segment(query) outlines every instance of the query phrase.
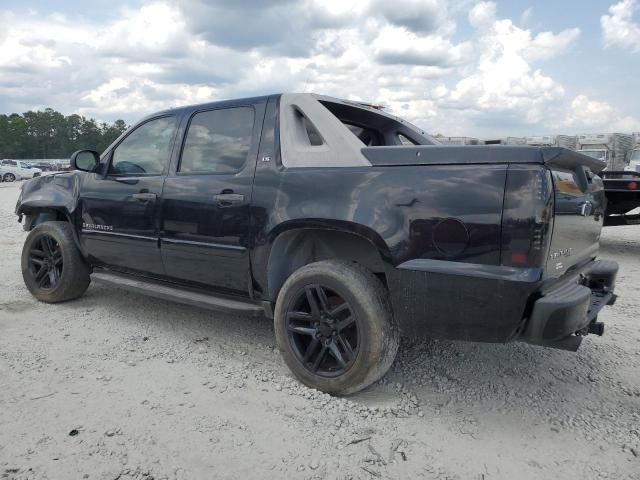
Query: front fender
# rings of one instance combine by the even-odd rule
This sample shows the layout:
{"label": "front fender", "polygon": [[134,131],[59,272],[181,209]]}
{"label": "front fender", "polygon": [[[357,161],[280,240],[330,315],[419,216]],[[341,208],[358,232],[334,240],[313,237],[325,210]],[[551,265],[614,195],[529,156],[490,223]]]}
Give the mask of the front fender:
{"label": "front fender", "polygon": [[15,213],[18,215],[29,215],[34,214],[43,210],[54,210],[61,211],[65,216],[70,217],[76,210],[78,203],[80,187],[80,172],[73,172],[36,177],[23,184],[16,206]]}

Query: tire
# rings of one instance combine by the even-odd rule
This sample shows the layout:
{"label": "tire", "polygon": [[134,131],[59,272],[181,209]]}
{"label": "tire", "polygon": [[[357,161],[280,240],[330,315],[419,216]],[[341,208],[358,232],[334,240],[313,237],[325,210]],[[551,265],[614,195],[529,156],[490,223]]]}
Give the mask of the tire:
{"label": "tire", "polygon": [[[84,294],[90,283],[90,267],[82,257],[75,243],[71,226],[67,222],[55,221],[40,223],[28,235],[23,247],[21,263],[23,277],[26,287],[35,298],[46,303],[56,303],[74,299]],[[41,268],[48,269],[44,274]]]}
{"label": "tire", "polygon": [[[395,358],[399,342],[399,330],[391,309],[387,290],[379,279],[368,270],[354,263],[335,260],[325,260],[306,265],[293,273],[286,281],[278,295],[274,315],[274,323],[277,343],[286,364],[300,381],[308,386],[330,394],[344,395],[356,392],[379,380],[389,369]],[[320,313],[315,315],[312,303],[316,304]]]}
{"label": "tire", "polygon": [[12,173],[6,173],[5,175],[4,173],[3,180],[6,182],[12,182],[16,180],[16,176]]}

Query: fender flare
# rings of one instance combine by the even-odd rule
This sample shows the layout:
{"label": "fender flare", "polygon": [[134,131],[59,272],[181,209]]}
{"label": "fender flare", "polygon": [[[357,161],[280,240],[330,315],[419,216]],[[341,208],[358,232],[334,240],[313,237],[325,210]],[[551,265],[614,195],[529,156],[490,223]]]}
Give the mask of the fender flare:
{"label": "fender flare", "polygon": [[[374,264],[378,266],[380,271],[386,271],[391,262],[391,254],[385,242],[375,231],[364,225],[346,221],[328,221],[320,219],[312,219],[289,221],[279,225],[270,232],[268,236],[269,249],[264,267],[266,268],[265,275],[267,294],[270,300],[274,301],[280,288],[293,268],[308,263],[309,257],[318,259],[326,257],[314,249],[304,251],[297,249],[291,250],[294,255],[288,255],[284,258],[275,258],[276,255],[285,253],[290,241],[295,241],[295,236],[289,238],[289,234],[309,232],[313,231],[326,233],[331,236],[340,235],[345,239],[352,238],[345,246],[346,258],[369,261],[364,265],[370,266]],[[320,244],[324,252],[324,244],[330,248],[339,248],[335,243],[331,244],[322,239]],[[357,248],[364,246],[359,242],[366,242],[372,249]],[[375,259],[371,256],[375,251]]]}

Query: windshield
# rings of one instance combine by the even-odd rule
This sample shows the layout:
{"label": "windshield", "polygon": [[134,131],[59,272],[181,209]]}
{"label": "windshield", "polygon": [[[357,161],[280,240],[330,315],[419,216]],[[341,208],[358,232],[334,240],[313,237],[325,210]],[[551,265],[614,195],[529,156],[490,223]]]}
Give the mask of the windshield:
{"label": "windshield", "polygon": [[607,161],[608,159],[607,151],[605,150],[580,150],[580,153],[602,161]]}
{"label": "windshield", "polygon": [[632,151],[630,158],[630,162],[640,162],[640,149],[636,149]]}

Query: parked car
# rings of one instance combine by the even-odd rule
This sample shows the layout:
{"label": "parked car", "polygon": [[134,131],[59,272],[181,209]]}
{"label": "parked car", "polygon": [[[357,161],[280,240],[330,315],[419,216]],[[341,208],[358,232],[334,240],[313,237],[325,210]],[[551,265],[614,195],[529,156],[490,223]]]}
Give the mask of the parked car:
{"label": "parked car", "polygon": [[606,203],[600,173],[606,164],[590,157],[558,147],[494,146],[441,146],[421,130],[379,109],[353,102],[309,94],[284,94],[199,105],[158,112],[128,130],[101,154],[86,149],[72,154],[74,171],[31,180],[24,185],[15,210],[29,232],[22,253],[22,272],[27,289],[38,299],[52,304],[81,296],[92,280],[196,306],[273,317],[278,346],[294,375],[309,386],[334,394],[354,393],[382,377],[395,358],[400,333],[470,341],[499,342],[519,341],[576,351],[585,334],[603,334],[603,324],[596,320],[601,309],[613,303],[617,263],[596,258]]}
{"label": "parked car", "polygon": [[4,182],[12,182],[18,180],[29,179],[33,178],[33,174],[28,170],[15,166],[0,164],[0,176]]}
{"label": "parked car", "polygon": [[44,172],[49,171],[57,171],[57,167],[55,163],[54,162],[42,161],[39,161],[35,162],[30,162],[30,166],[35,167],[40,169]]}
{"label": "parked car", "polygon": [[29,162],[20,160],[5,160],[0,161],[1,166],[16,167],[22,170],[24,174],[22,177],[25,178],[32,178],[40,176],[42,174],[42,170],[31,165]]}

